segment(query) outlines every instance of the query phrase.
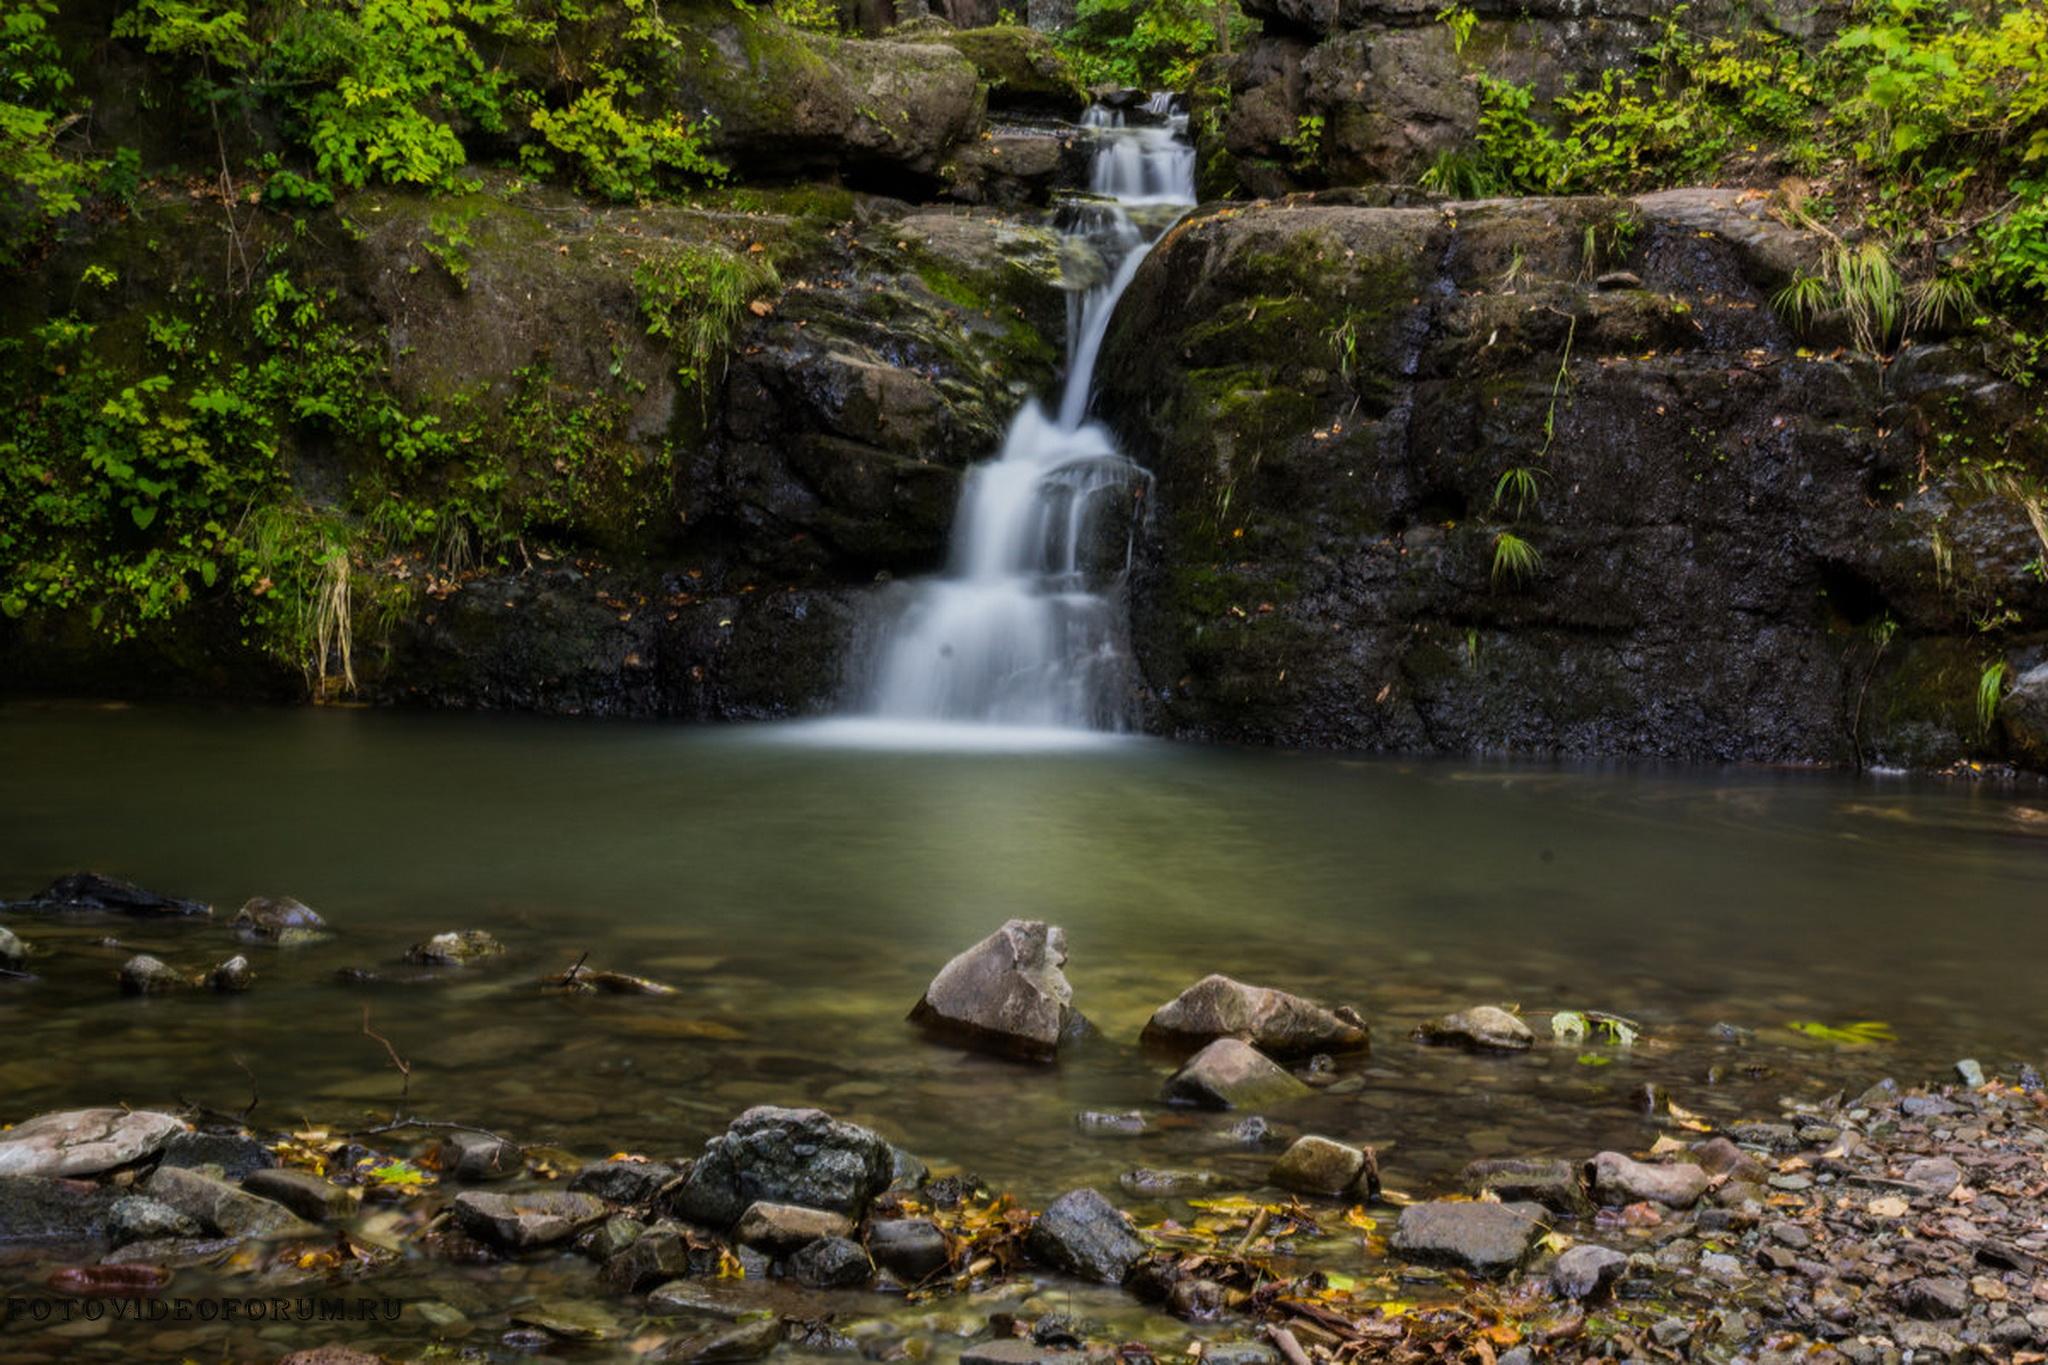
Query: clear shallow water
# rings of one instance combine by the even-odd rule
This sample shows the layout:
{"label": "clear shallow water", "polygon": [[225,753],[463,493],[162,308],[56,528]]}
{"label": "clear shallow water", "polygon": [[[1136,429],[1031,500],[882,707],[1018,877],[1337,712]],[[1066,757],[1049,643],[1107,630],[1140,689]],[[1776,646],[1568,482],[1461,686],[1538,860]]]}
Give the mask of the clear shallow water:
{"label": "clear shallow water", "polygon": [[[35,983],[0,983],[0,1123],[70,1103],[242,1106],[258,1076],[257,1124],[366,1121],[394,1110],[480,1124],[592,1157],[618,1150],[687,1154],[751,1102],[816,1103],[880,1129],[943,1169],[965,1167],[1033,1202],[1141,1165],[1203,1166],[1255,1185],[1271,1157],[1226,1147],[1217,1118],[1172,1116],[1134,1142],[1083,1138],[1070,1121],[1078,1108],[1146,1108],[1171,1064],[1131,1045],[1149,1011],[1210,970],[1358,1006],[1376,1030],[1367,1068],[1275,1120],[1381,1146],[1389,1185],[1418,1193],[1440,1189],[1473,1156],[1647,1146],[1658,1130],[1635,1105],[1646,1080],[1712,1117],[1773,1113],[1779,1095],[1813,1095],[1887,1075],[1929,1080],[1966,1054],[1995,1067],[2047,1052],[2048,795],[1800,772],[1512,767],[1210,750],[1128,738],[1036,751],[1030,731],[995,749],[881,748],[871,726],[726,729],[338,711],[218,712],[11,705],[0,709],[0,895],[28,895],[59,873],[89,867],[216,903],[218,925],[7,920],[43,954]],[[1106,1037],[1053,1070],[983,1060],[922,1040],[902,1019],[938,966],[1010,916],[1046,917],[1067,927],[1076,999]],[[1530,1056],[1490,1060],[1419,1048],[1406,1034],[1433,1012],[1488,1001],[1615,1011],[1643,1022],[1645,1042],[1597,1067],[1546,1041]],[[245,950],[260,974],[250,995],[122,999],[112,977],[126,950],[91,946],[105,934],[193,969]],[[431,932],[488,928],[512,949],[493,965],[424,983],[347,987],[339,967],[386,966]],[[327,944],[285,952],[236,945],[223,922],[251,894],[296,894],[339,931]],[[531,985],[588,953],[590,965],[644,973],[679,987],[668,999],[560,999]],[[1785,1031],[1788,1021],[1889,1021],[1897,1044],[1840,1052]],[[408,1100],[360,1026],[364,1006],[415,1068]],[[1714,1037],[1720,1021],[1758,1031],[1746,1046]]]}

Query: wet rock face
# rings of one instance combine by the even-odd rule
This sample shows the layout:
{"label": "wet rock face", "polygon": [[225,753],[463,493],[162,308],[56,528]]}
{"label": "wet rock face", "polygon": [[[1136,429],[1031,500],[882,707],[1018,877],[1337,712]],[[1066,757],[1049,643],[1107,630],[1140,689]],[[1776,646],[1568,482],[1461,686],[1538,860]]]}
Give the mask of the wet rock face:
{"label": "wet rock face", "polygon": [[889,1186],[893,1168],[892,1151],[887,1141],[868,1129],[836,1120],[819,1110],[763,1107],[748,1110],[733,1121],[725,1134],[711,1140],[676,1197],[676,1212],[691,1221],[722,1230],[732,1227],[753,1203],[763,1201],[831,1212],[858,1220],[874,1197]]}
{"label": "wet rock face", "polygon": [[1393,1251],[1408,1259],[1429,1264],[1449,1265],[1485,1275],[1503,1275],[1519,1267],[1533,1249],[1544,1227],[1534,1206],[1442,1201],[1413,1205],[1403,1209],[1392,1240]]}
{"label": "wet rock face", "polygon": [[1206,977],[1154,1013],[1142,1033],[1145,1042],[1173,1046],[1200,1046],[1223,1036],[1239,1039],[1275,1057],[1301,1056],[1321,1052],[1362,1050],[1369,1045],[1369,1032],[1353,1011],[1334,1012],[1285,991],[1248,985],[1219,974]]}
{"label": "wet rock face", "polygon": [[989,937],[952,959],[935,977],[909,1018],[931,1031],[984,1049],[1035,1061],[1052,1061],[1073,1019],[1072,990],[1061,969],[1067,958],[1064,930],[1041,921],[1011,920]]}
{"label": "wet rock face", "polygon": [[1080,1278],[1112,1284],[1120,1283],[1146,1252],[1145,1245],[1132,1228],[1129,1219],[1093,1189],[1079,1189],[1058,1197],[1041,1213],[1025,1243],[1029,1253],[1043,1264]]}
{"label": "wet rock face", "polygon": [[[1995,431],[2021,419],[2018,392],[1954,345],[1912,346],[1885,371],[1852,353],[1813,355],[1829,339],[1791,334],[1769,302],[1815,245],[1732,191],[1690,190],[1625,199],[1519,200],[1427,208],[1361,207],[1362,191],[1190,217],[1146,257],[1118,310],[1104,350],[1097,407],[1157,481],[1131,584],[1133,643],[1147,692],[1147,727],[1180,737],[1327,748],[1653,755],[1672,758],[1945,763],[1973,748],[1972,687],[1982,665],[1966,612],[1938,586],[1926,547],[1938,525],[1965,567],[2031,621],[2048,616],[2048,587],[2024,571],[2039,547],[2022,513],[1936,469],[1922,492],[1911,421],[1939,430]],[[1503,473],[1532,469],[1534,500],[1495,504]],[[1503,530],[1537,551],[1534,569],[1501,567]],[[1876,661],[1866,628],[1887,616],[1901,629]],[[1600,290],[1597,277],[1625,268],[1643,287]]]}
{"label": "wet rock face", "polygon": [[98,1174],[154,1156],[187,1127],[169,1114],[101,1108],[46,1114],[27,1120],[0,1136],[0,1176],[74,1177]]}

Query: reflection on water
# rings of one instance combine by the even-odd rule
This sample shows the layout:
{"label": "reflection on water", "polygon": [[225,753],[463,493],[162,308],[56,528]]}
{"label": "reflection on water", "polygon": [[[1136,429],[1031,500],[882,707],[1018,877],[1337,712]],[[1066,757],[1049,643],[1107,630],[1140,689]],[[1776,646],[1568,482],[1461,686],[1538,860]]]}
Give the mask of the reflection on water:
{"label": "reflection on water", "polygon": [[[397,1080],[359,1031],[363,1006],[416,1066],[408,1109],[510,1129],[580,1151],[689,1151],[747,1102],[817,1102],[1034,1199],[1143,1164],[1204,1163],[1255,1180],[1265,1158],[1228,1151],[1199,1119],[1123,1145],[1080,1137],[1074,1109],[1148,1106],[1166,1065],[1129,1045],[1152,1008],[1212,969],[1359,1006],[1377,1030],[1371,1066],[1287,1121],[1389,1146],[1389,1183],[1426,1187],[1477,1154],[1648,1144],[1634,1096],[1651,1079],[1706,1113],[1734,1114],[1889,1071],[1924,1078],[1962,1055],[2038,1061],[2048,1004],[2036,987],[2048,930],[2037,909],[2048,860],[2048,801],[1991,790],[1789,772],[1486,767],[1213,750],[1134,740],[1055,752],[874,749],[854,735],[323,711],[224,713],[13,706],[0,716],[0,894],[24,895],[59,873],[88,866],[233,908],[251,894],[296,894],[340,931],[323,946],[255,953],[260,982],[247,997],[119,998],[111,973],[130,949],[201,967],[236,950],[223,927],[116,924],[125,949],[92,946],[109,926],[13,925],[46,949],[40,982],[0,986],[0,1122],[66,1102],[245,1104],[252,1069],[273,1122],[391,1109]],[[939,964],[1010,915],[1066,925],[1076,997],[1106,1040],[1053,1071],[980,1060],[917,1039],[902,1017]],[[1500,1061],[1421,1051],[1406,1032],[1427,1013],[1484,1000],[1611,1010],[1643,1021],[1646,1044],[1596,1067],[1564,1047]],[[426,983],[344,987],[338,967],[385,965],[432,931],[488,928],[513,950],[495,966]],[[681,988],[670,999],[560,999],[529,987],[588,953],[591,965],[649,974]],[[1887,1019],[1901,1042],[1858,1055],[1815,1051],[1784,1024]],[[1715,1037],[1719,1021],[1759,1031],[1746,1045]]]}

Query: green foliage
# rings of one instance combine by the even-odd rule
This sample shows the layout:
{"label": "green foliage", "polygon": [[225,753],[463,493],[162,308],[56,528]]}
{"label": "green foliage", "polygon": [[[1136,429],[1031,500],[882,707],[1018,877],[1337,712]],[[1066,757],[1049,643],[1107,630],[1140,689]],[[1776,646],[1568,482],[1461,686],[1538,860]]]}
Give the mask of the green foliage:
{"label": "green foliage", "polygon": [[793,27],[821,33],[837,33],[841,28],[839,6],[832,0],[773,0],[772,9],[778,19]]}
{"label": "green foliage", "polygon": [[1529,466],[1515,466],[1504,470],[1497,481],[1492,497],[1491,510],[1497,511],[1504,507],[1509,507],[1512,515],[1518,519],[1537,503],[1540,493],[1539,484],[1540,470]]}
{"label": "green foliage", "polygon": [[1074,23],[1059,35],[1058,42],[1082,84],[1111,83],[1128,87],[1185,89],[1191,85],[1199,60],[1213,52],[1230,52],[1233,43],[1253,29],[1234,0],[1079,0]]}
{"label": "green foliage", "polygon": [[2002,700],[2008,665],[2004,659],[1997,659],[1986,665],[1980,675],[1976,692],[1975,706],[1980,736],[1988,734],[1995,720]]}
{"label": "green foliage", "polygon": [[1494,537],[1491,578],[1497,587],[1504,579],[1511,579],[1519,585],[1534,577],[1541,567],[1541,556],[1531,543],[1510,531],[1500,530]]}
{"label": "green foliage", "polygon": [[57,13],[54,0],[0,0],[0,266],[14,265],[49,225],[79,209],[108,161],[80,161],[61,152],[57,139],[74,116],[66,111],[65,100],[74,82],[57,44],[48,32],[48,19]]}
{"label": "green foliage", "polygon": [[1449,29],[1455,53],[1461,54],[1479,20],[1476,12],[1464,4],[1452,3],[1438,10],[1435,17]]}
{"label": "green foliage", "polygon": [[775,268],[762,254],[743,254],[719,245],[676,245],[641,263],[632,276],[642,312],[648,321],[648,333],[668,339],[676,350],[678,379],[687,386],[700,385],[725,349],[749,303],[781,284]]}
{"label": "green foliage", "polygon": [[1291,167],[1297,171],[1305,171],[1314,167],[1321,159],[1326,119],[1320,115],[1300,115],[1297,120],[1297,130],[1282,141],[1291,154]]}
{"label": "green foliage", "polygon": [[1896,1034],[1887,1022],[1865,1020],[1836,1026],[1814,1021],[1794,1021],[1787,1024],[1788,1029],[1805,1037],[1834,1046],[1846,1048],[1860,1048],[1897,1042]]}
{"label": "green foliage", "polygon": [[[551,150],[570,159],[580,184],[598,195],[621,201],[651,196],[676,176],[714,183],[724,178],[728,169],[705,152],[702,138],[711,121],[709,117],[694,123],[673,112],[659,119],[640,118],[621,108],[617,102],[620,91],[610,84],[583,91],[572,104],[558,111],[535,110],[530,123]],[[551,164],[529,143],[528,165],[542,169]]]}

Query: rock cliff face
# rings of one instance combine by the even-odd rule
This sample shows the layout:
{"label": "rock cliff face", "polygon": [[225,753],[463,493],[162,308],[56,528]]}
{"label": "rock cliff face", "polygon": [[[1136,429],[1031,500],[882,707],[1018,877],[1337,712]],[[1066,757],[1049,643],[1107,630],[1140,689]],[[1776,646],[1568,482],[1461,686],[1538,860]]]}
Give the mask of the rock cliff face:
{"label": "rock cliff face", "polygon": [[1628,200],[1578,199],[1363,208],[1334,195],[1199,213],[1172,232],[1139,271],[1107,345],[1101,406],[1159,482],[1132,598],[1150,724],[1173,735],[1315,747],[1923,764],[1949,762],[1975,741],[1974,690],[1986,657],[1974,624],[1991,602],[2039,620],[2048,589],[2028,568],[2044,550],[2021,507],[1926,472],[1923,455],[1949,436],[1995,440],[2034,402],[1931,337],[1884,366],[1837,347],[1790,337],[1765,301],[1813,247],[1766,216],[1763,195],[1685,190]]}

